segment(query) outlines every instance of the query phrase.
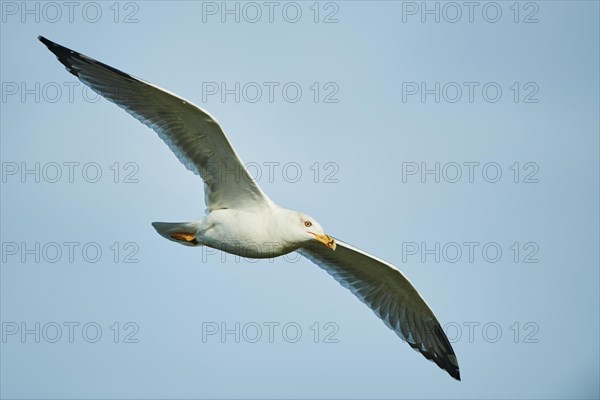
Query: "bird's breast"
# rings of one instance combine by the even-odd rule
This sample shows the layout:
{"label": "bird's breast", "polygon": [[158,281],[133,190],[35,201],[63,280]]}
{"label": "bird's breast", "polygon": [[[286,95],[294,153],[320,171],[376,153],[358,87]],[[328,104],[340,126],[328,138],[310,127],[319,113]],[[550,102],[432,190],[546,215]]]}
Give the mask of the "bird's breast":
{"label": "bird's breast", "polygon": [[299,246],[286,244],[275,240],[260,240],[256,238],[245,237],[238,235],[223,235],[217,240],[210,240],[203,243],[210,247],[216,248],[225,252],[243,257],[252,258],[274,258],[291,252],[297,250]]}
{"label": "bird's breast", "polygon": [[209,216],[212,228],[204,233],[200,239],[203,244],[238,256],[250,258],[274,258],[296,250],[300,247],[295,243],[289,243],[277,235],[277,231],[268,224],[264,223],[265,217],[252,213],[229,210],[220,210],[220,212],[214,212]]}

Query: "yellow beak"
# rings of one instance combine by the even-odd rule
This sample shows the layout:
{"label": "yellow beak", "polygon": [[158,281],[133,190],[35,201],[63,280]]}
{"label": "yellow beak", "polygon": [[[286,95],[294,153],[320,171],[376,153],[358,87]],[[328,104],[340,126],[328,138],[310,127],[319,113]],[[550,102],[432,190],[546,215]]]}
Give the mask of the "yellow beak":
{"label": "yellow beak", "polygon": [[337,246],[335,240],[329,236],[325,234],[322,235],[313,233],[314,232],[307,232],[315,236],[316,240],[320,242],[326,246],[326,247],[332,249],[334,252]]}

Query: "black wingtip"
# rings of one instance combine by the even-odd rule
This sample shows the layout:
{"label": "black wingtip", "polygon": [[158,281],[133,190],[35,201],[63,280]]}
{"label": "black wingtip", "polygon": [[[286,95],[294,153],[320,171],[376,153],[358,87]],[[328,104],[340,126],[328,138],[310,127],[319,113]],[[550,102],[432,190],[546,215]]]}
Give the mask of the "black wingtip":
{"label": "black wingtip", "polygon": [[44,44],[51,52],[58,56],[65,54],[74,54],[75,52],[48,39],[40,35],[39,37],[38,35],[38,40]]}
{"label": "black wingtip", "polygon": [[443,370],[447,372],[450,376],[458,381],[461,381],[459,366],[455,353],[447,337],[440,324],[435,319],[435,324],[431,333],[430,340],[433,343],[437,342],[440,351],[424,351],[419,344],[408,343],[413,349],[423,354],[423,356],[437,365]]}
{"label": "black wingtip", "polygon": [[[461,381],[460,373],[458,365],[455,363],[445,363],[445,365],[442,365],[438,364],[441,368],[445,370],[450,376],[458,381]],[[454,354],[451,356],[455,357]]]}
{"label": "black wingtip", "polygon": [[460,373],[458,369],[452,371],[448,371],[448,372],[452,377],[458,381],[461,381]]}
{"label": "black wingtip", "polygon": [[55,43],[40,35],[37,37],[39,41],[43,43],[44,45],[48,47],[52,46],[56,46],[56,43]]}
{"label": "black wingtip", "polygon": [[73,51],[50,40],[40,35],[37,39],[44,44],[57,58],[66,68],[68,72],[78,77],[78,71],[74,68],[70,58],[75,55],[81,57],[82,55]]}
{"label": "black wingtip", "polygon": [[48,49],[58,57],[62,54],[69,53],[73,53],[73,51],[62,46],[40,35],[39,37],[38,35],[38,40],[44,44]]}
{"label": "black wingtip", "polygon": [[100,66],[122,76],[127,79],[136,80],[135,77],[85,55],[70,49],[52,41],[40,35],[38,38],[57,58],[66,68],[71,74],[79,78],[79,72],[82,64],[95,64]]}
{"label": "black wingtip", "polygon": [[461,381],[460,373],[459,369],[457,365],[448,364],[442,365],[441,364],[436,362],[440,367],[444,370],[453,378],[458,381]]}

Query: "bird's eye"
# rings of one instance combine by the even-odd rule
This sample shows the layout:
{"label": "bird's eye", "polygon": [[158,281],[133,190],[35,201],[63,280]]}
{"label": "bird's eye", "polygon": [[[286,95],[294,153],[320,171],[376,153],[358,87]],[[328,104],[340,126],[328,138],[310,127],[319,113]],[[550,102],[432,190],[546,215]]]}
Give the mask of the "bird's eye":
{"label": "bird's eye", "polygon": [[304,224],[306,227],[310,227],[312,226],[312,222],[308,221],[305,221]]}

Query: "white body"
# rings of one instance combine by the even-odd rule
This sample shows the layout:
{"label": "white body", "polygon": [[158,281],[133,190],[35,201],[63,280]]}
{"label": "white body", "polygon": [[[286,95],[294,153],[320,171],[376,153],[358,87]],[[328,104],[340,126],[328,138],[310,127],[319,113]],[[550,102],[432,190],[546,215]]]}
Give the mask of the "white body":
{"label": "white body", "polygon": [[[170,240],[180,243],[195,246],[203,245],[244,257],[255,258],[272,258],[295,251],[309,241],[314,240],[313,236],[306,236],[305,241],[298,242],[294,231],[289,232],[289,220],[296,218],[300,221],[299,213],[276,206],[245,210],[241,209],[220,209],[212,211],[201,219],[187,223],[175,224],[167,224],[155,223],[154,226],[161,235]],[[195,234],[197,243],[182,242],[171,237],[171,233],[186,231]]]}

